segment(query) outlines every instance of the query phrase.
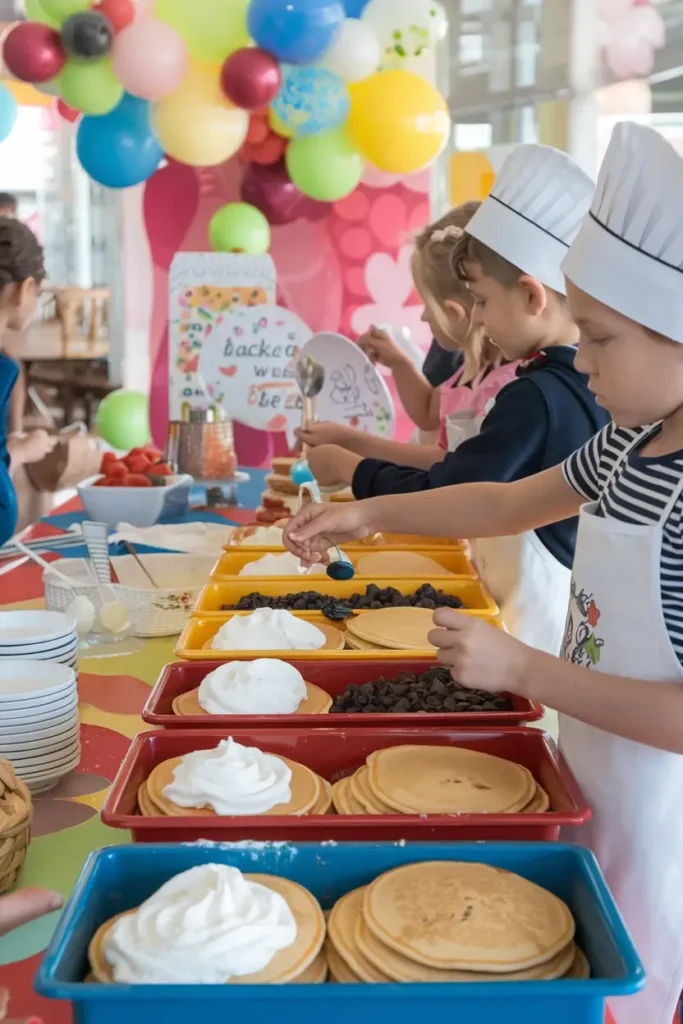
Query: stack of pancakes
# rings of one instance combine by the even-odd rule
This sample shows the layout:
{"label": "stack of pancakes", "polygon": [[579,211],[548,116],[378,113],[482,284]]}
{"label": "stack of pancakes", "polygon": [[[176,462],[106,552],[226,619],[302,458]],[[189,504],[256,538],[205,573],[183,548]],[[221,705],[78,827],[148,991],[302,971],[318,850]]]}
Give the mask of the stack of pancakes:
{"label": "stack of pancakes", "polygon": [[[322,984],[327,978],[327,963],[322,948],[325,937],[325,918],[318,902],[310,892],[295,882],[276,876],[256,874],[245,874],[246,879],[272,889],[286,900],[294,916],[297,926],[297,937],[292,945],[276,953],[268,965],[258,973],[231,978],[227,984]],[[114,983],[111,967],[106,958],[106,942],[107,934],[118,919],[125,915],[118,915],[101,925],[91,941],[88,952],[91,973],[85,980],[108,984]],[[135,913],[132,909],[128,914]]]}
{"label": "stack of pancakes", "polygon": [[459,747],[431,745],[400,745],[376,751],[369,755],[365,764],[352,775],[341,779],[332,786],[332,800],[337,813],[343,815],[388,815],[542,813],[550,809],[549,797],[527,769],[517,763],[483,753]]}
{"label": "stack of pancakes", "polygon": [[591,971],[584,955],[574,944],[575,923],[568,907],[551,893],[517,875],[487,865],[452,862],[424,862],[401,867],[382,875],[369,885],[350,892],[338,901],[329,916],[326,952],[331,980],[342,983],[513,981],[588,978]]}
{"label": "stack of pancakes", "polygon": [[[331,805],[331,787],[329,783],[306,766],[282,756],[273,754],[289,767],[292,773],[290,784],[291,798],[287,803],[278,804],[264,813],[269,816],[278,815],[321,815],[329,812]],[[164,795],[164,789],[173,782],[175,768],[181,763],[182,758],[177,757],[162,762],[153,769],[150,775],[138,788],[138,808],[141,815],[147,817],[169,816],[174,817],[217,817],[216,812],[209,806],[182,808]]]}
{"label": "stack of pancakes", "polygon": [[433,617],[434,609],[410,607],[393,607],[372,610],[347,619],[345,636],[346,644],[351,650],[435,650],[427,638],[430,631],[434,629]]}
{"label": "stack of pancakes", "polygon": [[[322,689],[305,681],[307,696],[299,705],[293,714],[297,715],[324,714],[328,713],[333,703],[332,697]],[[192,690],[178,696],[172,701],[172,713],[177,716],[185,716],[206,715],[210,714],[198,703],[199,687]]]}

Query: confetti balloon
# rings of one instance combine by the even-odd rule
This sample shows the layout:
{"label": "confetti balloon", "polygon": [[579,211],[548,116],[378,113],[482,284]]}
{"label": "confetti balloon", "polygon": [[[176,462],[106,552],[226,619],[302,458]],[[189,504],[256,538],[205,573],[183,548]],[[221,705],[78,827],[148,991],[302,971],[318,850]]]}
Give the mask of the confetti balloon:
{"label": "confetti balloon", "polygon": [[295,136],[311,135],[336,128],[345,122],[348,116],[350,105],[349,93],[343,81],[335,74],[325,69],[312,67],[294,68],[288,72],[278,95],[272,105],[272,113],[284,128]]}

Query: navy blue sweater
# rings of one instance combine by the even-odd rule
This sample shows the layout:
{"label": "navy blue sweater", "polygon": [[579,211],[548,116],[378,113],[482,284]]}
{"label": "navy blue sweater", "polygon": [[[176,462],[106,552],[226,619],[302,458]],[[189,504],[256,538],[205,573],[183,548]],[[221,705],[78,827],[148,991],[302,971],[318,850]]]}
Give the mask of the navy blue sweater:
{"label": "navy blue sweater", "polygon": [[10,477],[10,459],[7,448],[8,416],[10,395],[18,377],[18,367],[16,363],[4,354],[0,352],[0,544],[4,543],[15,534],[18,512],[15,489]]}
{"label": "navy blue sweater", "polygon": [[[428,471],[402,467],[378,459],[365,459],[356,469],[353,480],[353,494],[359,499],[380,495],[410,492],[471,482],[510,482],[530,476],[561,463],[573,452],[582,446],[610,420],[608,414],[596,404],[587,387],[587,378],[574,369],[576,350],[570,347],[551,347],[519,369],[517,379],[502,389],[478,436],[464,442]],[[578,519],[574,518],[536,530],[537,535],[547,549],[565,567],[572,566]]]}

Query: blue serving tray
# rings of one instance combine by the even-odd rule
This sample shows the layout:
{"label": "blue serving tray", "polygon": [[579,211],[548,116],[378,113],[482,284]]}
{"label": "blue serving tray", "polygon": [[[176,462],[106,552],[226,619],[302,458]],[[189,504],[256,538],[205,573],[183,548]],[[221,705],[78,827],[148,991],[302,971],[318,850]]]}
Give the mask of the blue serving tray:
{"label": "blue serving tray", "polygon": [[[90,854],[38,971],[34,987],[42,996],[73,1001],[75,1024],[145,1024],[158,1020],[170,1024],[239,1020],[245,1024],[350,1024],[374,1024],[385,1019],[393,1024],[412,1024],[424,1017],[449,1019],[467,1024],[604,1024],[606,997],[635,994],[644,984],[644,970],[592,854],[581,847],[542,843],[288,844],[246,843],[117,846]],[[568,903],[577,921],[577,940],[592,964],[591,980],[578,981],[423,984],[237,986],[113,986],[84,984],[89,940],[102,922],[119,913],[137,906],[171,877],[195,865],[214,862],[227,863],[244,871],[276,874],[303,884],[328,908],[343,894],[402,864],[431,860],[483,862],[516,872],[557,894]]]}

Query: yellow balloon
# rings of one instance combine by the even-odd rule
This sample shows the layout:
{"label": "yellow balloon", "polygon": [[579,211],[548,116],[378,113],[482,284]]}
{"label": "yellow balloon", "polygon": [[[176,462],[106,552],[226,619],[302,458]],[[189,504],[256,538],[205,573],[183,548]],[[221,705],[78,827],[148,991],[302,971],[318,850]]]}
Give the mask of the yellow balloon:
{"label": "yellow balloon", "polygon": [[218,66],[194,61],[181,87],[156,104],[153,115],[153,127],[158,140],[168,156],[190,166],[214,166],[224,162],[237,152],[245,140],[249,125],[248,113],[229,104],[222,93],[219,82],[220,70]]}
{"label": "yellow balloon", "polygon": [[351,102],[349,129],[356,146],[365,158],[380,170],[395,174],[411,174],[427,166],[437,157],[448,141],[451,123],[446,101],[432,84],[420,76],[402,69],[392,69],[374,73],[361,82],[350,86]]}

